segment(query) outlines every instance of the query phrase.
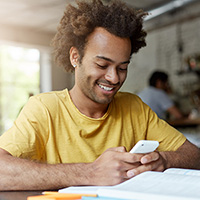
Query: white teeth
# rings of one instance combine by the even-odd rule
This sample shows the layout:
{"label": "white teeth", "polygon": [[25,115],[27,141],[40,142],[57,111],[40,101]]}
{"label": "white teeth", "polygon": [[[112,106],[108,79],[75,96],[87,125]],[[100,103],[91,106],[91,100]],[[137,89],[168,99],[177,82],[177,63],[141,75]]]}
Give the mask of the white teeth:
{"label": "white teeth", "polygon": [[113,88],[108,87],[98,84],[101,88],[107,91],[111,91]]}

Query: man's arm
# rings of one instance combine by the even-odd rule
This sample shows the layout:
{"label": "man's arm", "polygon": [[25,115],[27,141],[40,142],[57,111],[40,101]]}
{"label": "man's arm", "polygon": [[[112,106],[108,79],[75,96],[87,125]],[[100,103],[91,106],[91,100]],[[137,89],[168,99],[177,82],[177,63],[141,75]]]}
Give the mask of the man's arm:
{"label": "man's arm", "polygon": [[181,112],[176,106],[173,106],[169,108],[168,107],[167,112],[168,112],[174,117],[177,119],[180,119],[184,117],[184,116]]}
{"label": "man's arm", "polygon": [[0,148],[0,191],[11,190],[48,190],[57,189],[69,186],[82,185],[116,185],[132,177],[145,171],[162,171],[169,167],[192,168],[200,169],[200,153],[198,148],[189,142],[187,140],[176,152],[153,152],[149,154],[134,154],[127,152],[124,147],[111,148],[107,150],[92,163],[62,164],[45,164],[36,162],[14,157],[4,150]]}
{"label": "man's arm", "polygon": [[145,171],[162,171],[168,168],[173,168],[171,167],[180,168],[189,168],[200,169],[200,149],[191,143],[190,143],[187,139],[182,146],[176,151],[160,152],[153,152],[142,157],[141,160],[142,165],[134,169],[127,171],[127,176],[130,177],[137,175]]}
{"label": "man's arm", "polygon": [[181,168],[189,168],[200,169],[200,150],[198,147],[186,140],[185,142],[177,151],[173,152],[160,152],[161,156],[163,157],[166,162],[166,168],[178,167]]}
{"label": "man's arm", "polygon": [[[87,178],[85,173],[79,174],[81,171],[85,172],[86,166],[88,164],[75,164],[70,166],[63,164],[61,165],[57,164],[53,165],[49,164],[44,164],[24,159],[14,157],[4,150],[0,148],[0,191],[5,190],[38,190],[53,189],[57,189],[66,186],[75,184],[75,182],[85,182],[84,178]],[[76,177],[69,174],[76,174],[79,179],[76,179]]]}
{"label": "man's arm", "polygon": [[137,167],[140,165],[139,161],[143,155],[134,156],[133,154],[127,153],[124,147],[118,147],[106,150],[99,158],[92,163],[63,164],[48,164],[40,163],[24,159],[14,157],[6,151],[0,148],[0,191],[11,190],[48,190],[57,189],[69,186],[80,185],[114,185],[122,182],[128,179],[126,174],[127,170]]}

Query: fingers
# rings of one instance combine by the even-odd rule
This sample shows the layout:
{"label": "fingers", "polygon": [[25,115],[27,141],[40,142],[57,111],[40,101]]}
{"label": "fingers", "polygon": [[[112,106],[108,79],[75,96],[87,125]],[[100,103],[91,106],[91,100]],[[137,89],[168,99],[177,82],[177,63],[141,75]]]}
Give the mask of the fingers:
{"label": "fingers", "polygon": [[159,152],[155,151],[148,154],[137,154],[126,152],[126,151],[125,147],[114,147],[116,148],[111,148],[107,150],[104,153],[108,155],[109,155],[110,159],[112,157],[113,159],[120,160],[124,162],[131,163],[129,164],[134,164],[139,162],[143,165],[150,163],[148,164],[153,164],[153,162],[158,160],[162,157]]}
{"label": "fingers", "polygon": [[154,152],[147,154],[142,157],[141,159],[141,163],[144,164],[150,163],[159,159],[160,156],[158,152]]}
{"label": "fingers", "polygon": [[106,150],[99,158],[99,159],[102,158],[108,158],[106,159],[110,161],[113,160],[118,161],[124,163],[129,163],[130,165],[130,166],[134,164],[139,162],[140,164],[141,160],[141,158],[145,155],[141,154],[132,154],[128,152],[125,151],[127,150],[123,147],[117,147],[115,148],[111,148]]}
{"label": "fingers", "polygon": [[109,158],[113,157],[111,158],[118,160],[122,160],[123,162],[132,163],[141,162],[141,158],[145,155],[143,154],[135,154],[127,152],[125,147],[121,146],[122,147],[116,147],[107,149],[102,155],[104,154],[108,154],[106,155],[111,157]]}
{"label": "fingers", "polygon": [[109,150],[111,150],[119,152],[127,152],[126,148],[123,146],[119,146],[121,147],[116,147],[108,149]]}
{"label": "fingers", "polygon": [[111,148],[106,150],[103,154],[94,161],[92,165],[93,166],[92,168],[95,173],[93,175],[93,179],[97,181],[95,182],[101,185],[106,183],[111,185],[120,183],[134,176],[146,171],[153,171],[151,170],[162,171],[163,169],[163,161],[162,156],[158,153],[160,152],[154,152],[147,154],[136,154],[127,152],[125,148],[123,147],[114,147],[116,148]]}
{"label": "fingers", "polygon": [[127,177],[130,178],[131,178],[143,172],[148,171],[153,171],[155,167],[154,165],[156,164],[153,162],[150,164],[141,165],[138,167],[127,171]]}
{"label": "fingers", "polygon": [[112,172],[114,172],[116,177],[121,177],[123,179],[128,179],[129,177],[127,175],[127,171],[131,169],[137,168],[142,164],[139,162],[132,164],[124,162],[116,162],[114,166],[112,166]]}
{"label": "fingers", "polygon": [[127,171],[138,167],[142,164],[141,163],[140,161],[143,155],[136,154],[132,154],[128,152],[125,151],[127,150],[123,147],[117,147],[115,148],[111,148],[107,150],[92,163],[90,168],[92,172],[89,174],[92,174],[93,179],[95,182],[95,184],[102,185],[108,184],[112,185],[114,184],[118,184],[128,179],[127,175]]}
{"label": "fingers", "polygon": [[162,156],[158,153],[160,152],[152,152],[152,153],[145,155],[141,158],[141,165],[138,167],[127,171],[127,177],[130,178],[131,178],[143,172],[148,171],[163,171],[164,169],[164,165]]}

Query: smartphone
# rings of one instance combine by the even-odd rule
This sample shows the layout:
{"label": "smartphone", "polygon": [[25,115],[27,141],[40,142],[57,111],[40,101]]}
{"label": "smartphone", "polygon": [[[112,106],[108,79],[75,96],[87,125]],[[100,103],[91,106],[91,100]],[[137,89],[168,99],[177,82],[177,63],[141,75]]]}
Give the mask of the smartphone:
{"label": "smartphone", "polygon": [[130,153],[144,153],[142,154],[149,153],[155,151],[158,146],[159,146],[159,142],[158,141],[148,140],[142,140],[138,141],[134,147],[130,150]]}

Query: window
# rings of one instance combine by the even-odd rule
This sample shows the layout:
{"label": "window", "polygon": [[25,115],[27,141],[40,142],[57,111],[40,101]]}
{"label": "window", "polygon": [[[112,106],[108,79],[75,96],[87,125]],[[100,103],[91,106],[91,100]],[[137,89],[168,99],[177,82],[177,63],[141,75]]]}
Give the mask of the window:
{"label": "window", "polygon": [[29,96],[34,95],[40,92],[40,51],[36,49],[30,49],[21,47],[2,45],[0,45],[0,135],[5,131],[11,127],[14,121],[18,115],[21,109],[28,100]]}

